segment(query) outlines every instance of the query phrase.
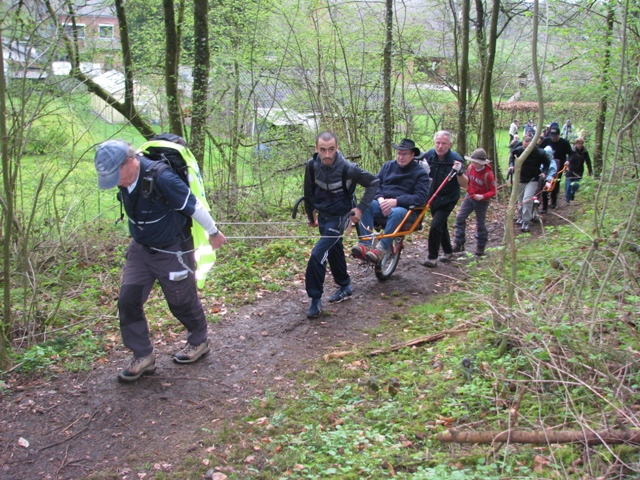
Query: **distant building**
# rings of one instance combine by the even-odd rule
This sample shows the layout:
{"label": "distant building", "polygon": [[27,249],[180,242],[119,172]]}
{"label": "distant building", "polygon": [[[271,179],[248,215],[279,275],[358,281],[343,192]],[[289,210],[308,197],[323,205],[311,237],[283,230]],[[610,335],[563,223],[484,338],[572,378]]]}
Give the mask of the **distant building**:
{"label": "distant building", "polygon": [[[73,39],[77,36],[79,53],[82,60],[102,64],[105,70],[109,70],[121,66],[120,55],[120,32],[113,2],[105,0],[84,0],[84,3],[76,2],[74,16],[63,13],[59,15],[59,23],[69,37]],[[69,60],[65,55],[58,60]]]}
{"label": "distant building", "polygon": [[6,41],[2,38],[2,52],[4,63],[4,72],[7,82],[13,78],[20,79],[25,78],[31,80],[37,81],[46,79],[48,75],[46,71],[46,64],[39,51],[27,42],[13,41]]}
{"label": "distant building", "polygon": [[[92,80],[116,99],[120,102],[124,102],[125,84],[125,75],[115,70],[112,70],[92,78]],[[139,113],[152,121],[157,120],[159,113],[155,107],[157,100],[150,90],[136,82],[134,84],[134,91],[135,105]],[[91,109],[109,123],[116,124],[126,123],[128,121],[125,117],[99,97],[91,93]]]}

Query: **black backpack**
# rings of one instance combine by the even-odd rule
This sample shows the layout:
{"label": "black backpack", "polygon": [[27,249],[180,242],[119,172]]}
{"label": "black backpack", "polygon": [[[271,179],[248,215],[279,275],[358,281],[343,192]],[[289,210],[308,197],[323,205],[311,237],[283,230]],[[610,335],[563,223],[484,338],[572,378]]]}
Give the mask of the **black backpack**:
{"label": "black backpack", "polygon": [[158,177],[165,169],[169,168],[175,172],[187,185],[189,185],[188,172],[188,167],[179,149],[173,145],[180,145],[184,147],[188,147],[187,143],[181,136],[169,133],[162,133],[151,138],[148,142],[141,146],[141,151],[145,157],[154,162],[151,168],[147,169],[143,177],[142,192],[143,196],[147,197],[153,194],[157,199],[161,199],[162,197],[155,187]]}
{"label": "black backpack", "polygon": [[[169,133],[163,133],[153,137],[147,142],[141,146],[140,150],[145,158],[153,161],[152,166],[143,172],[141,188],[141,194],[146,198],[153,197],[153,201],[157,200],[166,202],[160,191],[156,187],[157,182],[160,175],[164,170],[169,169],[173,170],[189,187],[188,166],[180,151],[189,148],[183,137]],[[117,198],[120,203],[120,217],[118,221],[123,221],[124,217],[123,202],[120,190],[117,194]],[[189,218],[186,227],[191,225],[191,218]],[[133,219],[136,224],[138,219]]]}

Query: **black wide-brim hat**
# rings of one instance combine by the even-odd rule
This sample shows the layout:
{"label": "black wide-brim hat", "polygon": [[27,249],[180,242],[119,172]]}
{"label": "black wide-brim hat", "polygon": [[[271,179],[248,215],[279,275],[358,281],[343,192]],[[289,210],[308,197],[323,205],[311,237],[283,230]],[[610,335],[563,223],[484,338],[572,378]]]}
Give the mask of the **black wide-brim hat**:
{"label": "black wide-brim hat", "polygon": [[409,150],[413,151],[415,157],[416,156],[420,155],[420,149],[415,146],[415,142],[413,140],[407,139],[406,138],[401,140],[401,142],[397,145],[392,143],[392,147],[397,150]]}

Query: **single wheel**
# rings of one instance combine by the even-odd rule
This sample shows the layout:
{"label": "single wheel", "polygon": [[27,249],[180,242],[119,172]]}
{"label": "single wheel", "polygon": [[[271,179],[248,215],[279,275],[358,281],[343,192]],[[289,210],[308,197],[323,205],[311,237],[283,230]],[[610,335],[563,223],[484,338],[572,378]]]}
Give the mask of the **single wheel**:
{"label": "single wheel", "polygon": [[385,256],[383,260],[380,264],[376,264],[375,269],[375,273],[377,278],[382,281],[386,281],[394,272],[398,264],[403,246],[403,236],[394,239],[394,240],[389,251]]}

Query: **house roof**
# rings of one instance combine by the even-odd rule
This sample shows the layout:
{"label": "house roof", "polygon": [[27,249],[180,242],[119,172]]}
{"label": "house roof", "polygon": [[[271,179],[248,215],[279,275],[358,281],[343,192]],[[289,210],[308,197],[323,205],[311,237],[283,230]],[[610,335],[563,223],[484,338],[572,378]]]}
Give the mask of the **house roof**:
{"label": "house roof", "polygon": [[74,2],[76,16],[112,17],[115,17],[115,9],[113,1],[101,0],[78,0]]}
{"label": "house roof", "polygon": [[123,91],[125,87],[125,76],[121,73],[116,70],[111,70],[100,75],[93,77],[92,80],[102,88],[108,92],[113,95],[114,94]]}

